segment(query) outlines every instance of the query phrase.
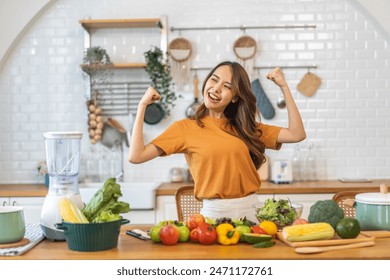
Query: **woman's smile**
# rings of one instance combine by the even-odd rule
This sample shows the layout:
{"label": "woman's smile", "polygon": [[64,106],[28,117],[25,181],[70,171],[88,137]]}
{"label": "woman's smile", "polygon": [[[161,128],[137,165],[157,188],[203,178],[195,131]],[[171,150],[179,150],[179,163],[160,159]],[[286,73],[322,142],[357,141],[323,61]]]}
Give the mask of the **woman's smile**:
{"label": "woman's smile", "polygon": [[208,94],[208,98],[209,98],[211,102],[215,103],[219,103],[221,100],[221,98],[214,93],[215,92],[209,91]]}

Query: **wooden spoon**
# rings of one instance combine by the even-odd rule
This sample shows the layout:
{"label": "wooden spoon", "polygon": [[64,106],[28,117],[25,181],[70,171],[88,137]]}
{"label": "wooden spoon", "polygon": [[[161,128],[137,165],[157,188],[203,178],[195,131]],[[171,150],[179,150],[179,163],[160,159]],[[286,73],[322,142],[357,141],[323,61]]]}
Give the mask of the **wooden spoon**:
{"label": "wooden spoon", "polygon": [[314,253],[319,253],[323,252],[330,251],[338,250],[355,248],[371,246],[375,245],[375,241],[367,241],[369,242],[364,242],[351,244],[345,245],[328,246],[318,247],[300,247],[295,249],[296,254],[297,253],[307,254]]}

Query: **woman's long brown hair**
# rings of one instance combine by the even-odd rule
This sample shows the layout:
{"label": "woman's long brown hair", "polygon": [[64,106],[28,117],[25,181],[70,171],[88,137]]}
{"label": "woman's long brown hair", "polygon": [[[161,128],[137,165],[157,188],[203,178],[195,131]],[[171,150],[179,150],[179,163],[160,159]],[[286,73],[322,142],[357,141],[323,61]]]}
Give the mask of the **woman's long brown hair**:
{"label": "woman's long brown hair", "polygon": [[[252,160],[257,170],[265,160],[265,147],[264,143],[259,140],[262,132],[258,127],[258,122],[255,120],[258,113],[256,102],[256,98],[252,90],[250,80],[246,71],[238,62],[225,61],[220,63],[215,67],[211,71],[205,79],[202,88],[202,95],[203,93],[207,82],[218,67],[225,65],[230,66],[232,70],[232,92],[238,97],[238,101],[234,103],[231,102],[226,108],[224,112],[225,117],[228,119],[227,126],[225,131],[243,140],[249,149]],[[204,127],[201,119],[207,115],[207,109],[203,102],[198,108],[194,118],[199,126]]]}

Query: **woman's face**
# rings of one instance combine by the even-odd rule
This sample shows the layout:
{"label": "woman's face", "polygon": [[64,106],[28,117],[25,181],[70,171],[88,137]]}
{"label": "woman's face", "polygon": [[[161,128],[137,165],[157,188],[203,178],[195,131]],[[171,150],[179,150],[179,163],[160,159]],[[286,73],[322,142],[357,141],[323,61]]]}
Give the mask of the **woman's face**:
{"label": "woman's face", "polygon": [[209,111],[210,116],[221,117],[225,109],[233,99],[235,95],[232,91],[232,71],[230,66],[226,65],[222,65],[216,69],[207,81],[204,89],[203,96],[204,102],[206,107]]}

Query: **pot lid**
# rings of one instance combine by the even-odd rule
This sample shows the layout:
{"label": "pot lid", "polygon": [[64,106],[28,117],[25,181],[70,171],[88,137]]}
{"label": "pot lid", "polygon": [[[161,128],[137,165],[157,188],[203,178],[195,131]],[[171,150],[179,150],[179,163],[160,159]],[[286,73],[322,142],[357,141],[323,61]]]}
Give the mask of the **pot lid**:
{"label": "pot lid", "polygon": [[368,204],[386,205],[390,205],[390,193],[382,194],[384,193],[362,193],[356,195],[355,200],[357,202]]}

